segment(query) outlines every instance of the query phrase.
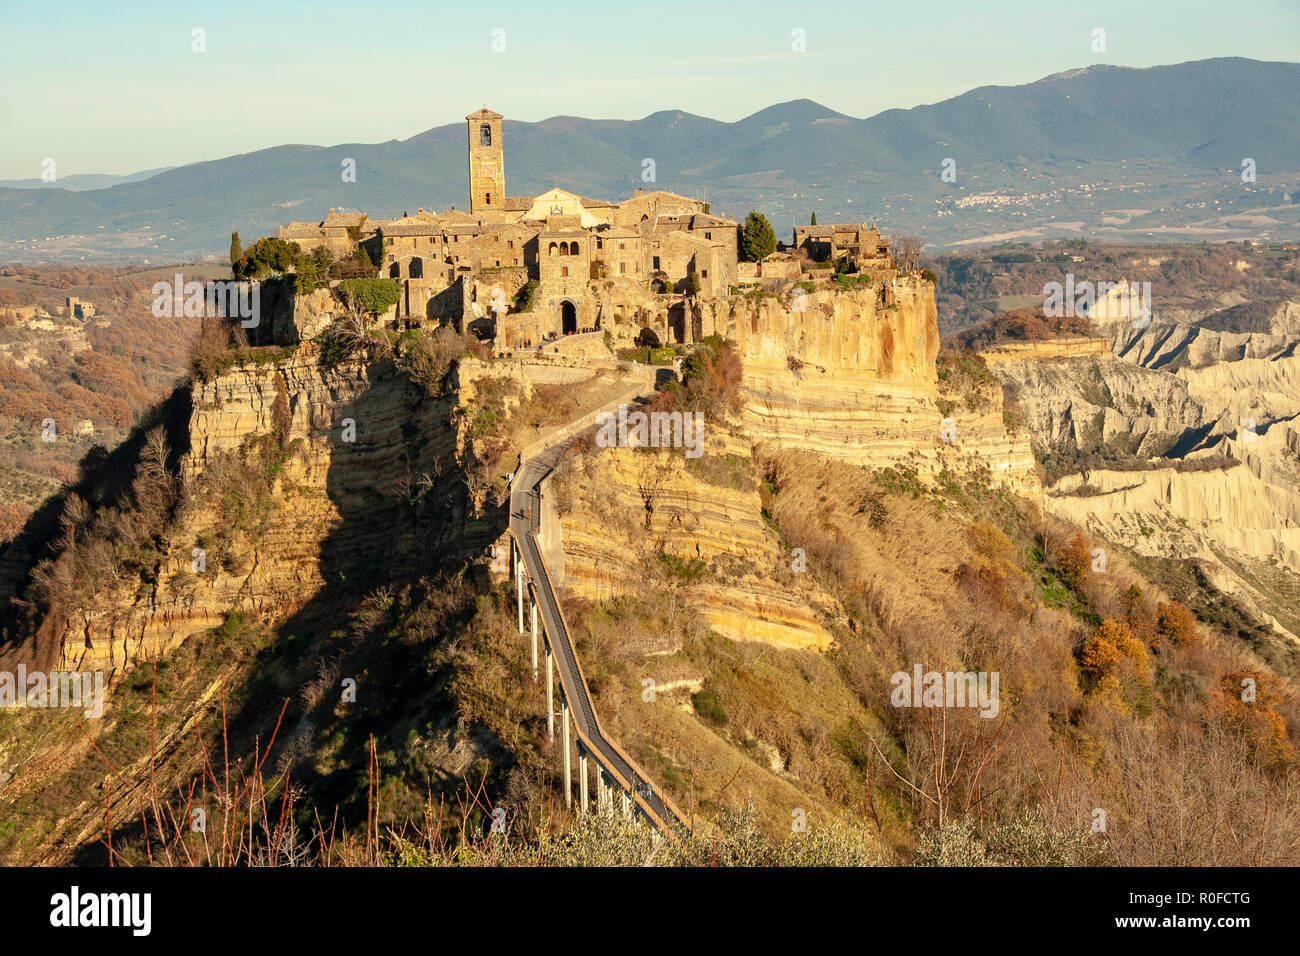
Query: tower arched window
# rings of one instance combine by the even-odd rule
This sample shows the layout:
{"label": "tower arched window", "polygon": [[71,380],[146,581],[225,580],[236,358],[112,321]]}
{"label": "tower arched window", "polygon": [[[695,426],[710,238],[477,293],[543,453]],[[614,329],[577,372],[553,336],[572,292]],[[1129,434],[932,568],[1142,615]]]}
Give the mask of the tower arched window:
{"label": "tower arched window", "polygon": [[555,256],[557,253],[557,245],[555,242],[551,242],[549,246],[548,253],[549,256]]}
{"label": "tower arched window", "polygon": [[490,123],[482,123],[480,126],[480,146],[492,146],[492,133]]}
{"label": "tower arched window", "polygon": [[579,254],[578,242],[574,241],[575,242],[570,243],[570,254],[575,256]]}

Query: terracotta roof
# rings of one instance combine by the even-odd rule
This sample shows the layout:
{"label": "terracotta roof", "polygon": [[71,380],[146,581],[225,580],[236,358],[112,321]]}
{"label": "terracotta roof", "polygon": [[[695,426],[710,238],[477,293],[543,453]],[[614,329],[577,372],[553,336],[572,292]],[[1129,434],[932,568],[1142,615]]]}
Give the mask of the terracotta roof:
{"label": "terracotta roof", "polygon": [[324,233],[319,223],[306,222],[292,222],[279,228],[278,238],[286,240],[313,238],[324,238]]}
{"label": "terracotta roof", "polygon": [[669,241],[686,242],[707,247],[711,247],[720,244],[715,241],[703,239],[683,230],[673,230],[665,233],[661,240],[666,242]]}
{"label": "terracotta roof", "polygon": [[504,209],[507,211],[526,211],[531,208],[534,201],[534,197],[523,196],[519,197],[511,197],[507,196],[504,201]]}
{"label": "terracotta roof", "polygon": [[538,230],[516,222],[510,223],[496,223],[485,226],[484,233],[500,233],[508,231],[513,231],[531,234]]}
{"label": "terracotta roof", "polygon": [[330,213],[321,225],[328,227],[359,227],[369,218],[363,213],[336,213],[332,209]]}
{"label": "terracotta roof", "polygon": [[443,229],[438,223],[416,223],[396,222],[384,226],[379,230],[386,236],[421,236],[442,235]]}
{"label": "terracotta roof", "polygon": [[605,239],[616,238],[641,238],[641,232],[626,226],[617,225],[601,226],[596,229],[596,234],[600,237]]}
{"label": "terracotta roof", "polygon": [[483,119],[503,119],[502,114],[496,113],[484,107],[479,110],[471,113],[466,116],[466,120]]}

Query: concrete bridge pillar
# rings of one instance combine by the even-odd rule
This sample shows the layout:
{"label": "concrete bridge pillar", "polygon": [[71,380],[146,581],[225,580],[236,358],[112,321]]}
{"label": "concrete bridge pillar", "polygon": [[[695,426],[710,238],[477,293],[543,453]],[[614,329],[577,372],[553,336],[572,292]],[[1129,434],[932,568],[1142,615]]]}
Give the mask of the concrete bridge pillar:
{"label": "concrete bridge pillar", "polygon": [[523,566],[521,554],[517,544],[514,546],[515,564],[515,573],[517,589],[518,621],[518,633],[522,635],[524,631],[523,596]]}
{"label": "concrete bridge pillar", "polygon": [[562,731],[564,758],[565,803],[567,808],[572,808],[572,788],[569,708],[566,701],[562,701]]}
{"label": "concrete bridge pillar", "polygon": [[531,617],[531,660],[534,682],[536,683],[538,679],[538,607],[536,601],[530,599]]}
{"label": "concrete bridge pillar", "polygon": [[554,662],[552,651],[548,641],[545,648],[546,672],[546,689],[548,736],[550,741],[554,742],[554,715],[553,692],[554,682],[553,678]]}
{"label": "concrete bridge pillar", "polygon": [[589,787],[588,758],[585,749],[579,744],[579,780],[580,802],[580,811],[584,816],[589,810]]}

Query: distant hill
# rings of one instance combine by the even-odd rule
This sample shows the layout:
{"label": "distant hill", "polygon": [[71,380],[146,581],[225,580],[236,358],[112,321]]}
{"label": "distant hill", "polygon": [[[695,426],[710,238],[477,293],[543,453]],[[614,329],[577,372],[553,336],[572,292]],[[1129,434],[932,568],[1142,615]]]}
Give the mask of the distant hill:
{"label": "distant hill", "polygon": [[[1129,229],[1125,235],[1176,238],[1298,235],[1300,221],[1300,64],[1222,58],[1144,69],[1094,65],[1015,87],[985,86],[936,104],[856,120],[803,98],[772,106],[731,124],[679,111],[663,111],[632,121],[555,117],[539,123],[504,121],[508,192],[531,195],[557,184],[586,195],[618,199],[642,184],[642,160],[654,159],[657,187],[709,198],[716,210],[738,218],[753,207],[767,212],[782,235],[815,208],[823,222],[846,218],[880,221],[883,229],[919,231],[934,245],[1045,227],[1053,234],[1103,236],[1106,229]],[[467,204],[464,123],[431,129],[404,141],[330,146],[288,145],[181,167],[101,188],[79,188],[81,176],[41,190],[0,185],[0,257],[18,259],[112,254],[169,258],[224,251],[233,227],[247,240],[292,219],[320,219],[330,207],[365,210],[375,217]],[[1239,167],[1246,156],[1255,161],[1260,181],[1243,185]],[[357,182],[344,184],[339,173],[345,157],[357,161]],[[940,164],[950,156],[956,163],[957,183],[940,182]],[[1128,207],[1118,220],[1107,210]]]}
{"label": "distant hill", "polygon": [[133,182],[145,179],[176,167],[162,167],[123,175],[99,174],[76,174],[59,178],[51,184],[39,178],[33,178],[17,180],[0,180],[0,188],[40,188],[51,189],[60,188],[73,191],[78,191],[107,188],[120,183]]}

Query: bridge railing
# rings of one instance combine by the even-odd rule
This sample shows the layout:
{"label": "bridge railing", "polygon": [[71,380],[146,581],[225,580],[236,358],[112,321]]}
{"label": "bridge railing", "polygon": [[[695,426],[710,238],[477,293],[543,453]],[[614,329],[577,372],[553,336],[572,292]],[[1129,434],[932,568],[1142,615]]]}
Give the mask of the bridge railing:
{"label": "bridge railing", "polygon": [[[536,531],[530,527],[528,532],[537,551],[539,567],[554,601],[564,635],[552,635],[543,614],[542,622],[551,643],[561,640],[569,647],[577,672],[577,678],[582,684],[581,691],[587,702],[600,739],[621,758],[634,775],[647,784],[654,785],[650,777],[605,731],[590,695],[581,662],[570,636],[571,633],[536,538]],[[574,726],[579,740],[600,766],[614,778],[624,790],[630,793],[635,803],[660,830],[675,838],[678,834],[670,822],[664,819],[642,795],[633,782],[627,779],[612,762],[602,758],[600,748],[582,729],[575,719]],[[660,788],[657,794],[661,803],[683,828],[690,830],[685,817],[664,791]],[[558,668],[562,692],[571,703],[577,699],[576,690],[568,685],[564,668]],[[527,554],[520,541],[520,554]]]}

